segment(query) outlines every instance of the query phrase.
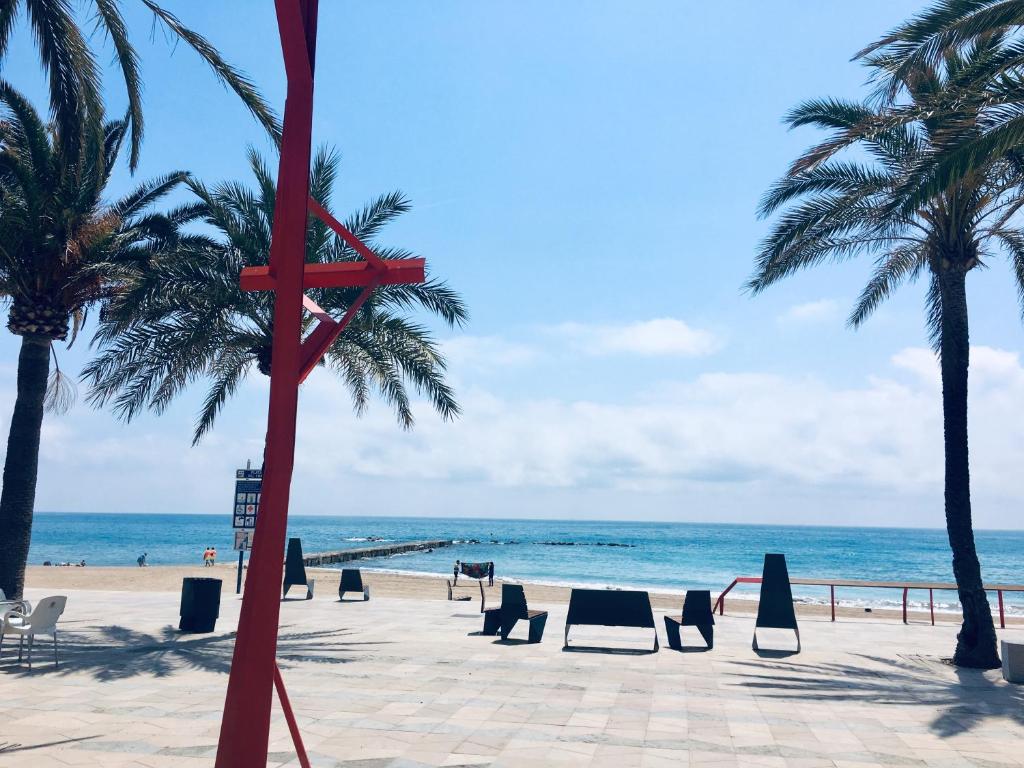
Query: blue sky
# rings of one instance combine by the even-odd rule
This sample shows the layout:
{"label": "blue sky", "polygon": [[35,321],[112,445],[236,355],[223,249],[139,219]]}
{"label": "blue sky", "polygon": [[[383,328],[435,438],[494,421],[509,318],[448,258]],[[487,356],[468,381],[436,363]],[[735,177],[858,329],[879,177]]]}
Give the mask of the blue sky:
{"label": "blue sky", "polygon": [[[856,50],[925,4],[890,0],[854,3],[353,3],[321,3],[314,139],[335,145],[345,158],[334,211],[345,214],[385,190],[403,189],[415,207],[380,238],[417,251],[468,300],[473,319],[457,334],[438,328],[466,414],[457,424],[439,424],[421,404],[417,430],[404,434],[381,403],[357,422],[340,384],[318,371],[303,391],[293,510],[304,513],[438,514],[867,524],[942,525],[941,436],[937,372],[925,346],[920,287],[907,288],[860,331],[848,331],[843,320],[870,266],[860,261],[799,276],[753,300],[740,291],[767,225],[754,216],[758,197],[815,134],[785,131],[779,118],[803,98],[865,95],[865,72],[849,59]],[[127,426],[81,403],[68,416],[46,418],[37,507],[54,510],[226,513],[232,466],[257,456],[265,421],[266,384],[255,374],[205,444],[192,450],[188,438],[201,391],[184,398],[161,418],[146,416]],[[143,58],[147,129],[139,178],[183,167],[205,180],[246,179],[245,146],[270,150],[259,128],[188,50],[167,43],[138,3],[127,1],[131,27]],[[996,263],[970,279],[973,345],[972,448],[977,521],[984,527],[1019,527],[1023,371],[1020,315],[1009,270]],[[285,83],[271,1],[198,4],[168,0],[165,5],[209,37],[279,105]],[[42,105],[45,93],[24,25],[2,73]],[[17,344],[8,333],[0,337],[0,420],[10,418]],[[82,342],[59,356],[68,370],[78,370],[88,351]],[[111,105],[125,103],[116,77],[108,76]],[[122,168],[111,191],[124,191],[133,181]]]}

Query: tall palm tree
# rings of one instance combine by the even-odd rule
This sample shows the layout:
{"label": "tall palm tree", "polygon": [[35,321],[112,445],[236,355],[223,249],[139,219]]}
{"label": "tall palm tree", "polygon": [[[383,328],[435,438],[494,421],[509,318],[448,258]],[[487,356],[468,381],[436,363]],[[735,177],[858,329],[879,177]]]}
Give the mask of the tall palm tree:
{"label": "tall palm tree", "polygon": [[[207,433],[230,395],[254,368],[266,376],[271,372],[273,297],[270,292],[245,292],[239,286],[238,277],[242,267],[268,264],[276,192],[274,179],[262,158],[250,149],[250,163],[256,182],[255,190],[235,181],[209,187],[194,180],[190,184],[198,199],[193,212],[216,230],[220,238],[196,240],[191,248],[158,260],[129,290],[116,297],[104,308],[95,339],[100,351],[82,372],[90,387],[89,400],[99,406],[110,404],[116,414],[128,421],[147,407],[159,413],[190,384],[203,380],[209,387],[194,429],[193,445]],[[376,291],[329,350],[323,362],[341,376],[352,395],[357,414],[365,410],[372,388],[394,407],[401,425],[410,427],[414,421],[406,382],[428,396],[436,410],[447,419],[458,414],[458,404],[444,377],[445,363],[428,331],[402,314],[417,305],[440,317],[448,326],[461,325],[468,316],[462,300],[445,283],[430,279],[426,284],[385,286]],[[398,192],[381,196],[347,219],[345,225],[368,245],[385,224],[410,208],[407,200]],[[318,219],[309,218],[305,258],[312,264],[356,260],[357,254]],[[323,148],[316,153],[311,172],[311,195],[327,207],[339,168],[339,156]],[[322,308],[334,316],[341,317],[358,294],[358,289],[306,291]],[[385,260],[411,257],[407,250],[371,246]]]}
{"label": "tall palm tree", "polygon": [[103,192],[129,127],[127,118],[105,124],[102,142],[66,143],[58,126],[48,127],[29,102],[9,85],[0,81],[0,297],[10,304],[8,330],[21,337],[15,404],[10,429],[0,495],[0,586],[6,594],[21,595],[31,533],[41,427],[45,406],[60,407],[62,398],[59,375],[49,374],[53,341],[75,337],[91,307],[110,299],[127,279],[142,270],[155,255],[179,245],[178,226],[188,220],[191,211],[178,209],[165,214],[151,213],[152,205],[187,178],[181,171],[148,181],[115,203],[103,203]]}
{"label": "tall palm tree", "polygon": [[1019,187],[1024,160],[1015,154],[993,159],[919,202],[910,179],[947,131],[967,132],[977,116],[980,103],[966,99],[960,87],[984,58],[998,52],[984,46],[969,46],[963,53],[948,54],[940,68],[926,63],[905,73],[901,87],[912,105],[943,103],[942,110],[920,110],[923,119],[900,107],[826,99],[806,102],[792,111],[786,119],[791,127],[809,125],[830,131],[826,139],[803,154],[763,198],[759,212],[765,217],[782,210],[761,248],[748,287],[755,294],[800,269],[859,256],[874,257],[874,269],[848,320],[856,328],[903,283],[927,276],[926,318],[933,345],[940,357],[945,455],[945,518],[963,616],[953,661],[959,665],[984,668],[998,667],[995,632],[974,543],[970,497],[967,412],[969,345],[966,277],[998,252],[1011,258],[1020,289],[1024,292],[1024,232],[1014,225],[1015,215],[1024,204]]}
{"label": "tall palm tree", "polygon": [[[0,66],[8,54],[10,35],[19,13],[23,12],[32,31],[42,66],[49,79],[51,119],[59,125],[61,138],[70,145],[79,142],[81,130],[102,131],[103,103],[100,90],[101,80],[95,54],[82,30],[70,0],[0,0]],[[112,42],[116,61],[121,71],[127,92],[130,139],[129,167],[133,170],[137,167],[144,128],[141,76],[137,52],[131,42],[121,8],[121,0],[90,0],[96,29]],[[224,60],[215,47],[205,38],[184,25],[177,17],[152,0],[138,0],[153,13],[155,20],[176,39],[182,40],[205,60],[219,79],[237,94],[246,106],[274,137],[280,135],[277,118],[251,81],[241,72]]]}
{"label": "tall palm tree", "polygon": [[962,100],[976,105],[977,118],[962,126],[950,122],[944,135],[935,137],[933,152],[922,158],[910,184],[919,188],[917,202],[940,191],[961,176],[1000,157],[1016,153],[1024,146],[1024,21],[1024,0],[941,0],[925,11],[910,19],[859,52],[857,56],[873,69],[877,96],[890,105],[899,103],[907,74],[924,66],[941,66],[947,55],[975,47],[989,50],[989,55],[978,59],[970,73],[963,73],[954,93],[949,89],[942,95],[946,103],[933,99],[903,106],[903,112],[936,113]]}

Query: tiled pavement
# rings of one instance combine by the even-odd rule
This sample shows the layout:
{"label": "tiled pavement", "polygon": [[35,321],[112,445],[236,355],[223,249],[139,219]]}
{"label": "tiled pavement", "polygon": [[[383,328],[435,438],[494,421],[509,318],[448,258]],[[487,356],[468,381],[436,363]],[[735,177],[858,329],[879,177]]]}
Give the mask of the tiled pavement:
{"label": "tiled pavement", "polygon": [[[807,766],[902,766],[939,767],[1024,765],[1024,689],[1006,684],[996,672],[957,671],[940,661],[953,647],[955,627],[906,626],[874,620],[802,621],[804,652],[796,656],[755,655],[749,647],[753,618],[725,616],[716,629],[716,648],[708,653],[677,653],[663,647],[659,654],[626,652],[626,648],[649,649],[649,631],[574,631],[573,642],[603,644],[619,652],[563,652],[564,606],[552,606],[543,644],[503,643],[475,634],[483,622],[468,603],[387,599],[339,604],[329,595],[310,601],[287,601],[282,607],[280,663],[313,765],[358,768],[433,766]],[[171,593],[70,592],[59,670],[40,645],[34,673],[16,664],[9,638],[0,665],[0,766],[135,766],[153,768],[212,765],[239,603],[232,596],[224,601],[216,634],[180,636],[175,630],[178,596]],[[281,713],[275,708],[270,765],[298,766]]]}

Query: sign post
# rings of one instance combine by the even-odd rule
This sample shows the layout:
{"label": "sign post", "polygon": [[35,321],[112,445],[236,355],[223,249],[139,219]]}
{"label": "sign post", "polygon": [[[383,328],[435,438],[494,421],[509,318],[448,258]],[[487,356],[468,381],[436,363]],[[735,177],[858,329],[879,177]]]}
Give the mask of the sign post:
{"label": "sign post", "polygon": [[251,461],[247,461],[246,469],[236,469],[235,490],[233,505],[233,527],[235,531],[234,547],[239,553],[236,587],[236,595],[241,593],[244,552],[252,548],[252,540],[262,496],[262,469],[251,469]]}

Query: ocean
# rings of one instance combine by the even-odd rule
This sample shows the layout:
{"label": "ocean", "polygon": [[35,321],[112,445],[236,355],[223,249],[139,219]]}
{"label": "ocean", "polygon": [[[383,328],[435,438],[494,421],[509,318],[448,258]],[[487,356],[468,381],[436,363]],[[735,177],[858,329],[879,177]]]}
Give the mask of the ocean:
{"label": "ocean", "polygon": [[[292,516],[289,522],[289,536],[301,537],[305,553],[363,546],[374,536],[384,541],[451,540],[452,547],[361,561],[361,568],[450,575],[454,561],[495,561],[497,576],[545,583],[636,587],[678,593],[690,588],[708,588],[716,595],[738,575],[760,575],[764,552],[785,552],[791,576],[897,581],[953,581],[946,533],[939,529],[913,529],[597,521],[315,516]],[[30,563],[86,561],[88,565],[134,565],[139,554],[146,552],[151,565],[200,563],[204,548],[215,545],[221,561],[233,562],[231,523],[227,515],[36,513]],[[977,543],[986,583],[1024,584],[1024,531],[977,531]],[[898,590],[838,590],[842,606],[897,607],[902,599]],[[794,586],[796,599],[809,602],[827,602],[827,588]],[[958,610],[954,591],[936,593],[937,610]],[[1008,611],[1024,615],[1024,595],[1006,593]],[[910,594],[915,607],[927,606],[927,593]],[[733,594],[756,593],[756,587],[738,587]]]}

